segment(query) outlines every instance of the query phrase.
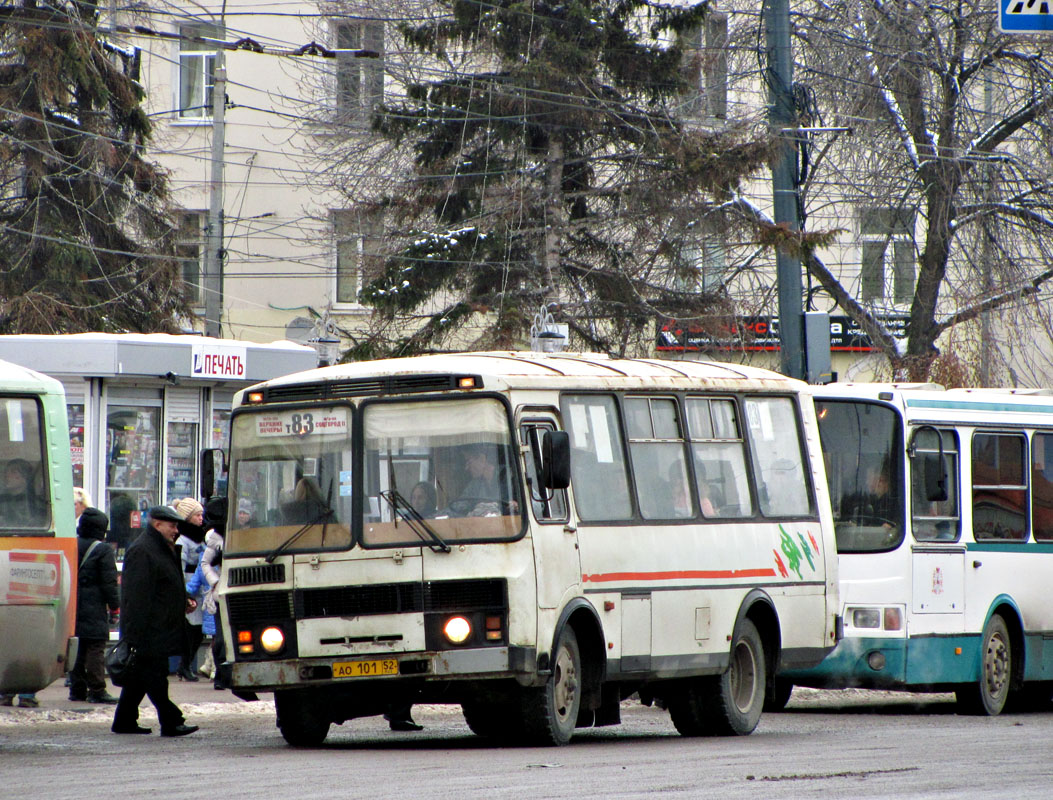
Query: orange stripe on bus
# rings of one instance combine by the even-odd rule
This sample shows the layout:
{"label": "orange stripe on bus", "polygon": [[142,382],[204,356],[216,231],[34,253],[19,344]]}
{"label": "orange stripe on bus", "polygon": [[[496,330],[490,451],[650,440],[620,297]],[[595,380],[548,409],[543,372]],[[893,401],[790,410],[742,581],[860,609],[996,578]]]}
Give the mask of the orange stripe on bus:
{"label": "orange stripe on bus", "polygon": [[582,578],[583,582],[600,582],[642,580],[720,579],[737,578],[752,578],[775,577],[775,570],[770,568],[758,568],[756,569],[728,570],[691,570],[656,572],[622,572],[599,574],[584,574]]}

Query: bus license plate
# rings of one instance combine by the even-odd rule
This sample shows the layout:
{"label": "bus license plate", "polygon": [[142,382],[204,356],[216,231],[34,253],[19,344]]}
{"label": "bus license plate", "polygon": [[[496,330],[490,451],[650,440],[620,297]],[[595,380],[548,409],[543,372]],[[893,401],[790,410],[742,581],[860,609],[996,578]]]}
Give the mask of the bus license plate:
{"label": "bus license plate", "polygon": [[398,659],[379,659],[377,660],[368,660],[341,662],[333,662],[333,678],[348,678],[369,677],[383,675],[398,675]]}

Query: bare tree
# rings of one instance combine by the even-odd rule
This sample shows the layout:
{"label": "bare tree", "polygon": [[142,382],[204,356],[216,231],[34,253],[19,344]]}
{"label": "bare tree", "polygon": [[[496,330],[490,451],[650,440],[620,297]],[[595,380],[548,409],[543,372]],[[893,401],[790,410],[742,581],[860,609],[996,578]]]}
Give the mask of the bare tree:
{"label": "bare tree", "polygon": [[[999,371],[990,348],[1001,327],[1008,343],[1021,338],[1013,328],[1019,316],[1047,318],[1048,282],[1053,275],[1053,62],[1043,39],[1001,35],[996,12],[987,0],[962,0],[949,4],[871,0],[802,0],[793,4],[796,97],[802,125],[846,126],[851,132],[802,136],[802,204],[810,225],[845,228],[859,233],[858,263],[829,263],[810,247],[800,251],[809,274],[837,305],[859,322],[886,355],[893,374],[914,380],[934,378],[957,384],[1021,379],[1013,370],[1039,370],[1041,365],[1004,357]],[[737,18],[742,42],[755,43],[762,20],[747,11]],[[885,319],[898,309],[909,310],[905,344],[895,338]],[[760,215],[755,205],[742,200],[736,206],[755,219]]]}

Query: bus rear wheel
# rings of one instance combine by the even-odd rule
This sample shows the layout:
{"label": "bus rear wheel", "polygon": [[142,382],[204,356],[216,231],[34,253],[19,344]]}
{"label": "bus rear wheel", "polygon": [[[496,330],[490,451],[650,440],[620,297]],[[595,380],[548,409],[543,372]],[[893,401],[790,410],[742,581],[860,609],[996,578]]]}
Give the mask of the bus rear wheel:
{"label": "bus rear wheel", "polygon": [[324,715],[322,706],[306,692],[293,690],[284,690],[274,692],[277,726],[286,742],[293,747],[315,747],[321,745],[327,736],[330,726],[330,720]]}
{"label": "bus rear wheel", "polygon": [[964,686],[956,690],[956,697],[959,708],[963,713],[993,716],[1000,714],[1004,708],[1009,694],[1013,667],[1011,642],[1007,625],[1002,616],[995,614],[988,620],[982,634],[980,655],[981,659],[979,679],[977,683]]}
{"label": "bus rear wheel", "polygon": [[766,681],[766,665],[762,640],[754,624],[746,618],[739,627],[732,646],[730,665],[722,675],[695,679],[668,701],[672,721],[679,734],[686,736],[746,735],[753,731],[759,722],[764,705]]}
{"label": "bus rear wheel", "polygon": [[574,630],[569,625],[563,629],[553,655],[551,673],[544,687],[525,690],[520,699],[521,706],[522,738],[526,744],[541,745],[562,745],[568,743],[576,726],[581,703],[581,680],[582,672],[580,650]]}

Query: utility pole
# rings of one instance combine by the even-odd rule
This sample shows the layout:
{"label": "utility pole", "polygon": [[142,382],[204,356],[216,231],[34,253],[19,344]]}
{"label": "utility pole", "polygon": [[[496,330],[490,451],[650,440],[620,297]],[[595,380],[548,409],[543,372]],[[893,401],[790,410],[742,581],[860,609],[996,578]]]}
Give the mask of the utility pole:
{"label": "utility pole", "polygon": [[[993,386],[992,328],[989,311],[980,314],[979,373],[980,385],[986,387]],[[982,240],[981,245],[981,265],[982,291],[986,295],[993,290],[992,270],[993,264],[993,256],[991,242],[992,235],[990,217],[985,216],[981,229]],[[993,105],[993,83],[988,70],[984,80],[984,126],[990,125]],[[989,163],[984,167],[985,183],[985,202],[992,202],[995,174],[994,167]]]}
{"label": "utility pole", "polygon": [[[781,151],[773,168],[774,221],[795,232],[800,230],[795,135],[789,132],[798,127],[792,93],[792,64],[789,28],[789,0],[765,0],[764,6],[767,55],[765,78],[770,94],[769,119],[773,133],[781,139]],[[804,336],[801,265],[799,259],[776,249],[781,372],[793,378],[805,379]]]}
{"label": "utility pole", "polygon": [[218,48],[215,57],[212,103],[212,127],[210,205],[206,235],[206,252],[203,281],[206,317],[205,332],[207,336],[221,337],[223,246],[223,197],[225,133],[224,124],[226,93],[225,61],[223,48]]}

